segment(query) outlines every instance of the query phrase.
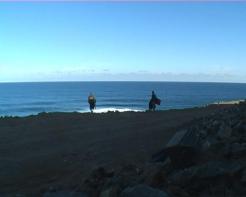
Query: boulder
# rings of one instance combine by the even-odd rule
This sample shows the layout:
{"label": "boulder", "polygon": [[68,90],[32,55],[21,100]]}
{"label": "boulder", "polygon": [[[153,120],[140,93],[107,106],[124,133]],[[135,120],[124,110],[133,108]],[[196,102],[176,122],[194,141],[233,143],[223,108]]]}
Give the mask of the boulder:
{"label": "boulder", "polygon": [[140,185],[135,186],[133,187],[129,187],[123,190],[123,191],[120,195],[120,197],[169,197],[169,196],[166,192],[156,189],[149,187],[150,186],[140,184]]}
{"label": "boulder", "polygon": [[210,180],[218,177],[233,176],[241,170],[241,167],[239,163],[233,162],[213,161],[211,161],[201,165],[195,166],[174,172],[170,177],[170,181],[175,184],[180,185],[185,185],[189,184],[193,181],[197,181],[206,179],[206,180],[210,179]]}
{"label": "boulder", "polygon": [[193,129],[189,130],[182,130],[175,133],[175,134],[167,144],[163,150],[157,153],[152,156],[152,160],[156,162],[162,162],[169,158],[171,160],[173,167],[178,168],[182,168],[190,166],[193,164],[196,157],[197,153],[200,148],[200,142],[201,140],[199,132]]}

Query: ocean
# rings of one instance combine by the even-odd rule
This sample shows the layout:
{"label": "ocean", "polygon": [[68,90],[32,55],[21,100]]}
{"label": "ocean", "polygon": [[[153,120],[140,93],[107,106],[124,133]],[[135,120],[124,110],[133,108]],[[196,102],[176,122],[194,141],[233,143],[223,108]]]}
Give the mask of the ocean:
{"label": "ocean", "polygon": [[39,83],[0,83],[0,116],[24,116],[37,114],[43,112],[88,112],[89,110],[87,100],[88,95],[91,92],[96,96],[97,102],[96,112],[106,112],[109,110],[130,111],[143,111],[148,109],[148,103],[151,96],[151,91],[154,90],[157,96],[162,100],[161,105],[157,107],[158,110],[177,109],[202,106],[216,102],[242,99],[246,99],[246,84],[226,83],[208,83],[174,82],[41,82]]}

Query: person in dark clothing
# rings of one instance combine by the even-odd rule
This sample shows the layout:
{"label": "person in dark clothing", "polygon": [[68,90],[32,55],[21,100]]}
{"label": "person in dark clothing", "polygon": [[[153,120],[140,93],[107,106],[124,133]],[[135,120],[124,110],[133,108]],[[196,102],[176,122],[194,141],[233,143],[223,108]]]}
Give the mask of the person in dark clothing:
{"label": "person in dark clothing", "polygon": [[157,97],[154,91],[152,91],[152,95],[151,99],[154,100],[158,99],[157,98]]}
{"label": "person in dark clothing", "polygon": [[161,100],[158,98],[157,97],[154,91],[152,91],[152,95],[151,98],[149,102],[149,110],[151,111],[155,111],[156,107],[156,103],[158,105],[160,105]]}
{"label": "person in dark clothing", "polygon": [[156,107],[156,106],[153,99],[151,98],[149,102],[149,110],[151,111],[155,111]]}
{"label": "person in dark clothing", "polygon": [[96,100],[92,93],[91,92],[88,98],[88,101],[91,113],[93,113],[93,111],[96,107]]}

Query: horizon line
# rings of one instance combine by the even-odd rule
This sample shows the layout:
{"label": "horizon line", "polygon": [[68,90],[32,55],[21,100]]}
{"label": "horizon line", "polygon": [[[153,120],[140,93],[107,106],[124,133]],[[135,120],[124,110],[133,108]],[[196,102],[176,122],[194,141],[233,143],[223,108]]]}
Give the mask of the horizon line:
{"label": "horizon line", "polygon": [[125,83],[129,82],[132,83],[130,82],[142,83],[146,82],[155,83],[161,82],[162,83],[216,83],[233,84],[246,84],[246,82],[230,82],[212,81],[142,81],[144,80],[135,81],[131,80],[127,81],[118,81],[114,80],[110,81],[102,81],[104,80],[98,81],[79,81],[75,80],[77,81],[17,81],[1,82],[0,80],[0,84],[13,83],[79,83],[83,82],[90,83],[111,82],[127,82]]}
{"label": "horizon line", "polygon": [[224,3],[222,2],[229,3],[246,3],[246,0],[0,0],[0,2],[11,3],[19,3],[24,2],[22,3],[28,2],[43,3],[47,2],[54,3],[74,3],[78,2],[91,3],[128,3],[145,3],[147,2],[152,3],[156,3],[160,2],[167,3]]}

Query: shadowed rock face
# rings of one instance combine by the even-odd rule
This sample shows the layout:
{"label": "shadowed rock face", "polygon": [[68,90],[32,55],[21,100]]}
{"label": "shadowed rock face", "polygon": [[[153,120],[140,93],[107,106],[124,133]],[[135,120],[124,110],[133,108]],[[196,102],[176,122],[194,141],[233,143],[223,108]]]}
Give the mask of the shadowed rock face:
{"label": "shadowed rock face", "polygon": [[[246,196],[245,181],[246,155],[246,103],[242,103],[229,109],[223,110],[210,116],[192,122],[190,127],[177,133],[170,141],[162,152],[162,158],[166,159],[169,158],[174,162],[180,163],[180,169],[175,168],[169,171],[168,176],[168,185],[170,186],[175,185],[176,188],[181,188],[186,191],[189,195],[194,196]],[[193,136],[197,136],[196,140],[189,139],[187,142],[185,148],[183,142],[186,141],[186,137],[188,132],[193,132]],[[191,163],[187,166],[186,160],[190,160],[190,158],[193,158],[193,164]],[[183,154],[181,149],[186,150],[189,145],[190,150]],[[198,154],[192,156],[192,150],[196,150]],[[175,159],[181,157],[185,162]],[[178,151],[169,151],[175,149]]]}

